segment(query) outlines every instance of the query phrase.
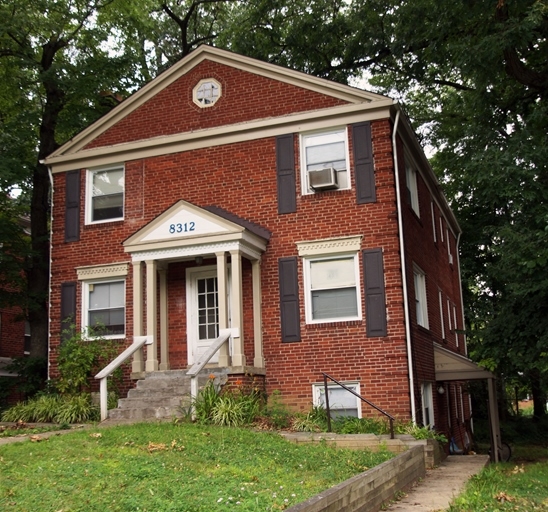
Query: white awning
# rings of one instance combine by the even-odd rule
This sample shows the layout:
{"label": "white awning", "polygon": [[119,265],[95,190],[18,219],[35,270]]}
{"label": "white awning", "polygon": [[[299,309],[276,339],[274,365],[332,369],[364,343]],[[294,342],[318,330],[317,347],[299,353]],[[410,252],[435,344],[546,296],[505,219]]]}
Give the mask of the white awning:
{"label": "white awning", "polygon": [[434,343],[434,356],[436,381],[460,381],[496,378],[491,372],[482,368],[468,358],[447,349],[438,344]]}

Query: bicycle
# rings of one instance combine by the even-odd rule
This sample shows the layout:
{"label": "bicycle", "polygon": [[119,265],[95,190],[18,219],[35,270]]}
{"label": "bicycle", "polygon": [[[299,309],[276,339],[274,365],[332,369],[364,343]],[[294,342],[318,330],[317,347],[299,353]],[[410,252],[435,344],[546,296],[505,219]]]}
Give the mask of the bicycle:
{"label": "bicycle", "polygon": [[[512,456],[512,452],[511,448],[509,444],[505,442],[501,442],[498,448],[498,454],[499,462],[508,462]],[[491,456],[491,450],[489,450],[489,456]]]}

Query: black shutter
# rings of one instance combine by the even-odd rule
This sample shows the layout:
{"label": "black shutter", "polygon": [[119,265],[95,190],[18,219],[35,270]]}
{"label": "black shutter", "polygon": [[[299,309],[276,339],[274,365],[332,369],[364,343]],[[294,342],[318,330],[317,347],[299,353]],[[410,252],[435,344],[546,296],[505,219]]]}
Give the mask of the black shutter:
{"label": "black shutter", "polygon": [[382,249],[363,250],[364,273],[365,278],[366,312],[366,321],[367,337],[387,336],[387,326],[385,292]]}
{"label": "black shutter", "polygon": [[71,337],[72,332],[72,328],[75,324],[76,320],[75,318],[76,314],[76,290],[77,282],[67,282],[61,284],[61,342]]}
{"label": "black shutter", "polygon": [[80,229],[79,225],[80,219],[80,171],[78,170],[66,172],[66,194],[65,201],[66,205],[65,212],[65,242],[71,242],[79,240]]}
{"label": "black shutter", "polygon": [[301,340],[300,331],[299,296],[297,257],[279,258],[279,277],[282,342],[296,342]]}
{"label": "black shutter", "polygon": [[370,122],[362,122],[364,123],[353,124],[352,129],[354,160],[355,170],[357,203],[362,204],[376,201],[375,177],[374,172],[371,131]]}
{"label": "black shutter", "polygon": [[293,133],[276,137],[276,155],[277,177],[278,199],[278,214],[292,213],[296,212],[296,186],[295,175],[294,152],[294,138]]}

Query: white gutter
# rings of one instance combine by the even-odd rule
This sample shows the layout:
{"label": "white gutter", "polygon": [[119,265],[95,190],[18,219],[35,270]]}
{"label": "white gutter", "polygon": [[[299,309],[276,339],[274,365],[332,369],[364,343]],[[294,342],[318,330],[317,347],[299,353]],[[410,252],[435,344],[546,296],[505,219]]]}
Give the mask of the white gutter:
{"label": "white gutter", "polygon": [[408,359],[408,367],[410,392],[411,412],[412,422],[416,424],[416,417],[415,398],[411,340],[411,327],[409,311],[406,265],[403,229],[403,223],[401,201],[400,185],[398,163],[398,156],[396,140],[397,131],[401,109],[396,105],[397,110],[394,125],[392,141],[395,175],[399,237],[403,292],[404,308],[406,339],[406,343]]}
{"label": "white gutter", "polygon": [[50,220],[49,261],[48,291],[48,350],[47,373],[47,379],[50,380],[50,363],[49,359],[50,347],[51,331],[50,333],[51,325],[51,293],[52,271],[52,250],[53,242],[52,244],[53,230],[53,196],[54,185],[53,176],[50,165],[48,168],[48,173],[50,181]]}

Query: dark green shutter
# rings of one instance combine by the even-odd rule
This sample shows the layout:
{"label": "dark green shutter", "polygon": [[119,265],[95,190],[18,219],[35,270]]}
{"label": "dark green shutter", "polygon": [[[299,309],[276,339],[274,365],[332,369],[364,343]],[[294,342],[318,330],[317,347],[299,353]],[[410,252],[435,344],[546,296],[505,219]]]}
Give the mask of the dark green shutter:
{"label": "dark green shutter", "polygon": [[298,262],[297,257],[279,258],[279,275],[281,327],[282,342],[297,342],[301,340],[300,329],[299,297],[298,276]]}
{"label": "dark green shutter", "polygon": [[79,240],[80,228],[80,171],[78,170],[66,172],[65,216],[65,242],[73,242]]}
{"label": "dark green shutter", "polygon": [[61,342],[71,337],[72,326],[74,326],[76,322],[76,294],[77,282],[67,282],[61,284]]}
{"label": "dark green shutter", "polygon": [[296,185],[295,174],[294,151],[294,138],[293,133],[276,137],[276,155],[277,177],[278,203],[278,214],[292,213],[296,212]]}
{"label": "dark green shutter", "polygon": [[383,256],[382,249],[363,250],[364,273],[365,279],[366,313],[366,329],[368,337],[387,336],[387,324],[385,290],[383,264]]}
{"label": "dark green shutter", "polygon": [[353,150],[354,156],[356,187],[356,198],[358,204],[370,203],[376,201],[376,194],[372,147],[371,129],[370,122],[364,122],[352,125]]}

